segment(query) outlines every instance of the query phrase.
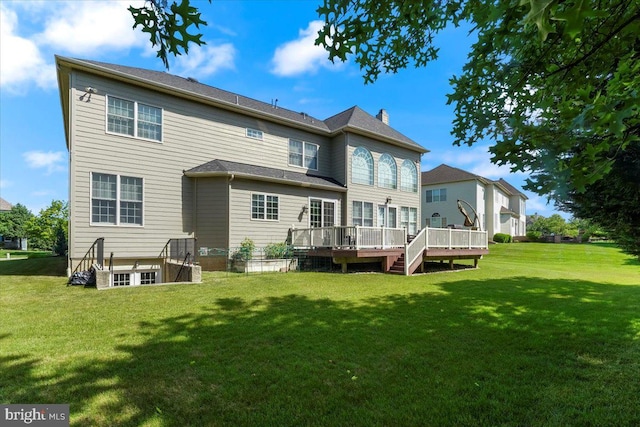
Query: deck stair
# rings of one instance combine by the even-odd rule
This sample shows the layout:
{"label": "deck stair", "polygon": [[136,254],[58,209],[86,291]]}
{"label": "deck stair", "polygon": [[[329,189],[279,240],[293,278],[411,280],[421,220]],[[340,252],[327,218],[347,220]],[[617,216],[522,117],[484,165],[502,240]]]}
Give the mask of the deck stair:
{"label": "deck stair", "polygon": [[405,275],[405,257],[404,252],[392,265],[389,269],[388,273],[393,274]]}

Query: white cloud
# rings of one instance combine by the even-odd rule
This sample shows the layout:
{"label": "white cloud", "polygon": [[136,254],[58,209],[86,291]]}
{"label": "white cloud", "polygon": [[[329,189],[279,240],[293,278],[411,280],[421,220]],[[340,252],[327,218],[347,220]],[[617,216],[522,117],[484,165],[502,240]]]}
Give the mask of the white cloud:
{"label": "white cloud", "polygon": [[202,78],[212,75],[218,71],[224,69],[235,69],[235,59],[236,51],[233,45],[229,43],[225,43],[217,46],[213,45],[194,46],[190,47],[188,55],[181,55],[176,58],[176,73],[187,77]]}
{"label": "white cloud", "polygon": [[13,182],[8,180],[2,179],[0,179],[0,189],[8,188],[12,186],[13,184]]}
{"label": "white cloud", "polygon": [[36,151],[24,152],[23,156],[29,168],[38,169],[43,168],[47,170],[47,175],[57,171],[65,171],[66,153],[62,151],[55,152],[49,151],[50,152]]}
{"label": "white cloud", "polygon": [[40,88],[51,88],[56,86],[54,65],[46,63],[37,44],[30,39],[19,36],[17,32],[19,22],[16,12],[3,5],[0,9],[0,87],[11,92],[23,92],[32,81]]}
{"label": "white cloud", "polygon": [[318,32],[324,24],[323,21],[316,20],[309,23],[307,28],[299,31],[299,36],[296,40],[290,41],[276,48],[272,61],[273,66],[271,72],[280,76],[292,76],[302,74],[308,72],[312,73],[316,71],[318,67],[322,67],[330,69],[339,67],[340,64],[335,65],[329,61],[327,52],[320,46],[315,46],[315,39],[317,38]]}
{"label": "white cloud", "polygon": [[524,176],[525,174],[519,172],[515,173],[511,172],[510,167],[505,165],[499,166],[491,162],[491,155],[488,145],[475,145],[471,147],[463,146],[448,150],[439,155],[436,152],[432,157],[441,159],[441,163],[460,168],[474,174],[490,179],[497,179],[515,175]]}
{"label": "white cloud", "polygon": [[45,89],[55,88],[57,83],[53,54],[58,53],[98,58],[106,53],[121,52],[131,48],[140,48],[151,51],[150,43],[145,35],[138,29],[132,30],[133,20],[127,9],[129,5],[140,6],[145,2],[138,0],[130,1],[98,1],[44,2],[39,1],[11,3],[7,2],[0,4],[0,87],[14,93],[25,93],[33,85]]}
{"label": "white cloud", "polygon": [[136,1],[127,2],[115,1],[108,1],[102,2],[90,1],[88,2],[74,2],[64,3],[54,10],[46,21],[42,32],[33,37],[39,44],[48,46],[57,51],[64,51],[75,55],[98,56],[106,51],[120,51],[135,47],[144,47],[148,41],[145,35],[139,30],[132,30],[133,18],[128,10],[128,6],[140,7],[144,2]]}

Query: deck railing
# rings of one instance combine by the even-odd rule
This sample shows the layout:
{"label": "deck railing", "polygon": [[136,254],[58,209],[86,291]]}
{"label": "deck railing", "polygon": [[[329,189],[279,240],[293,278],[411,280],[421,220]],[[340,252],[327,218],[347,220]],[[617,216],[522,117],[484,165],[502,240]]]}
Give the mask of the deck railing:
{"label": "deck railing", "polygon": [[487,232],[468,229],[434,228],[425,227],[406,247],[405,252],[405,275],[411,274],[409,270],[415,261],[422,256],[424,250],[433,249],[486,249],[488,246]]}
{"label": "deck railing", "polygon": [[327,248],[344,249],[348,248],[355,249],[378,248],[400,248],[404,247],[406,240],[406,230],[403,228],[391,228],[356,226],[335,226],[331,227],[323,227],[299,229],[292,229],[292,245],[296,248]]}

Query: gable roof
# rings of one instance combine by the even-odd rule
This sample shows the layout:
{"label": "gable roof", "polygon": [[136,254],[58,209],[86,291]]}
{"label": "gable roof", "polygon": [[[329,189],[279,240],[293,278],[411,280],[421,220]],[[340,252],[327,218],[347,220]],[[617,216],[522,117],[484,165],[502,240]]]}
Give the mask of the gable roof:
{"label": "gable roof", "polygon": [[528,199],[528,198],[525,194],[520,191],[515,187],[510,184],[505,180],[501,178],[496,182],[504,187],[507,191],[509,193],[512,195],[517,195],[523,197],[523,198]]}
{"label": "gable roof", "polygon": [[192,177],[207,177],[226,176],[242,178],[248,178],[255,180],[266,181],[298,186],[327,189],[338,191],[346,192],[346,187],[333,178],[284,170],[216,159],[184,172],[185,176]]}
{"label": "gable roof", "polygon": [[13,205],[4,199],[2,198],[0,198],[0,211],[9,211],[12,209]]}
{"label": "gable roof", "polygon": [[323,121],[333,133],[344,130],[348,131],[363,132],[367,134],[382,135],[394,140],[402,141],[406,144],[412,146],[423,153],[425,153],[429,151],[415,142],[394,129],[380,120],[367,113],[358,106],[354,106]]}
{"label": "gable roof", "polygon": [[343,131],[351,131],[363,133],[369,136],[422,153],[429,151],[419,144],[375,118],[358,107],[354,107],[325,120],[318,119],[303,112],[294,111],[200,83],[196,79],[182,77],[164,72],[97,61],[63,57],[55,55],[58,72],[58,79],[64,112],[67,102],[64,98],[62,88],[68,85],[68,80],[62,77],[73,69],[84,71],[162,92],[248,115],[282,123],[313,132],[333,136]]}
{"label": "gable roof", "polygon": [[528,199],[528,197],[502,178],[496,181],[490,180],[478,175],[453,167],[443,164],[429,171],[422,172],[421,177],[421,185],[430,185],[477,180],[486,185],[488,184],[492,184],[496,185],[509,195],[514,196],[519,196]]}
{"label": "gable roof", "polygon": [[444,183],[478,180],[486,184],[489,181],[482,177],[468,172],[461,169],[442,164],[441,165],[429,171],[422,172],[421,177],[421,185],[430,185]]}

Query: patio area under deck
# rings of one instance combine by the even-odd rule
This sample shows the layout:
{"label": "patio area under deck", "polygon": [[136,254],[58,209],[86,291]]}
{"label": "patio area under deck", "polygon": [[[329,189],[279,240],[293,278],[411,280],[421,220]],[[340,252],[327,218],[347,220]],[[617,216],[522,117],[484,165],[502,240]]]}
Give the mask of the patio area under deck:
{"label": "patio area under deck", "polygon": [[295,249],[306,249],[309,256],[324,257],[331,258],[333,263],[341,265],[342,272],[347,273],[349,264],[364,263],[380,263],[383,272],[409,275],[419,270],[423,271],[424,262],[433,260],[448,261],[453,269],[453,261],[460,259],[473,259],[475,268],[482,256],[488,254],[487,232],[468,229],[459,230],[436,228],[425,228],[408,240],[405,229],[377,227],[345,226],[330,227],[301,229],[292,229],[292,242]]}

